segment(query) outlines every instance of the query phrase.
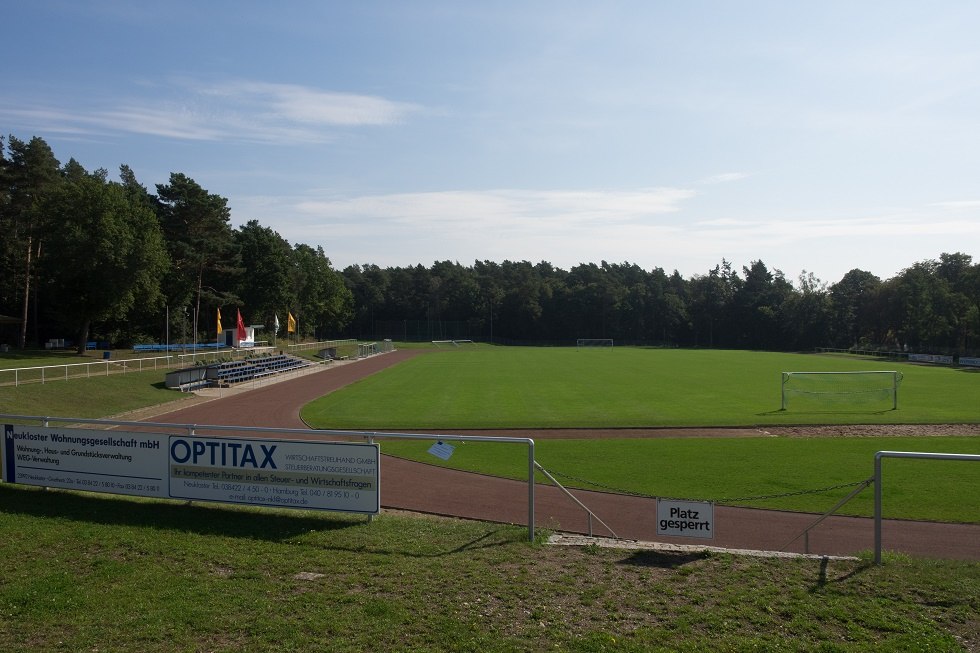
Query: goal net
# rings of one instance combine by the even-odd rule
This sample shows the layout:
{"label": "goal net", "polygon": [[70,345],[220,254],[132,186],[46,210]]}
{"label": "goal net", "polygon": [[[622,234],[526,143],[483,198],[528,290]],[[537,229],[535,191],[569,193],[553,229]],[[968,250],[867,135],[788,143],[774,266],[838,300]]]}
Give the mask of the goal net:
{"label": "goal net", "polygon": [[613,339],[593,339],[579,338],[576,343],[578,348],[591,348],[604,347],[611,348],[615,345]]}
{"label": "goal net", "polygon": [[808,410],[846,409],[850,407],[874,410],[897,409],[898,390],[902,379],[902,373],[895,371],[856,371],[852,372],[782,372],[781,409],[786,410],[790,408]]}

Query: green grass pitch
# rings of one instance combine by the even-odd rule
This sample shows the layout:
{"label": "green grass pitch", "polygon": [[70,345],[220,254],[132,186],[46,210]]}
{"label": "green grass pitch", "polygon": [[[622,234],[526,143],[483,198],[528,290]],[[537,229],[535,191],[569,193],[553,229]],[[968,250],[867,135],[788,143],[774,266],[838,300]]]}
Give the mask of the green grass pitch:
{"label": "green grass pitch", "polygon": [[[415,358],[305,406],[303,416],[313,427],[361,429],[425,429],[716,426],[811,424],[970,423],[980,419],[980,374],[956,369],[857,359],[838,356],[707,350],[528,348],[473,347],[439,351]],[[821,410],[780,410],[781,373],[785,371],[856,371],[860,370],[899,370],[903,375],[896,411],[889,404],[845,406],[838,403]]]}

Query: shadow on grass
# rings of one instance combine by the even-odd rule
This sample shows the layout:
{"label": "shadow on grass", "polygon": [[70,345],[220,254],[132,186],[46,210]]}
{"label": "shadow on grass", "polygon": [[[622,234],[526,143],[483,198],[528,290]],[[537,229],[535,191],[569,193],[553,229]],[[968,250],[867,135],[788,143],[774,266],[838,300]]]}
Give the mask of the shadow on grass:
{"label": "shadow on grass", "polygon": [[864,561],[854,568],[840,576],[832,578],[828,578],[828,573],[829,559],[825,557],[821,559],[818,581],[809,589],[810,593],[814,593],[819,591],[829,585],[844,582],[870,569],[875,565],[869,561]]}
{"label": "shadow on grass", "polygon": [[[364,526],[368,520],[364,515],[295,510],[290,514],[276,513],[269,509],[204,502],[189,504],[183,501],[94,494],[55,489],[48,490],[0,483],[0,513],[17,514],[44,519],[63,520],[96,525],[147,528],[206,536],[228,537],[277,543],[308,536],[312,533],[326,533]],[[460,542],[460,538],[440,536],[423,546],[383,529],[356,544],[338,545],[333,538],[318,539],[307,544],[318,549],[400,556],[415,558],[435,558],[511,545],[519,536],[505,528],[495,528]]]}
{"label": "shadow on grass", "polygon": [[315,516],[289,515],[241,510],[218,504],[208,505],[183,503],[175,501],[108,497],[64,491],[17,487],[0,484],[0,511],[43,518],[69,520],[94,524],[144,527],[206,535],[236,537],[277,542],[315,531],[337,530],[364,524],[364,518],[348,517],[326,517],[319,513]]}
{"label": "shadow on grass", "polygon": [[92,357],[78,355],[74,350],[63,350],[11,349],[0,356],[0,360],[9,360],[18,361],[25,360],[36,361],[39,359],[47,359],[52,362],[45,364],[58,365],[62,365],[68,362],[85,362]]}
{"label": "shadow on grass", "polygon": [[[756,416],[776,416],[781,415],[806,416],[841,415],[873,415],[877,416],[895,413],[895,409],[890,408],[878,410],[864,410],[855,408],[850,410],[814,410],[804,411],[798,410],[790,412],[784,409],[778,409],[756,413]],[[771,426],[776,426],[779,424],[771,424]]]}
{"label": "shadow on grass", "polygon": [[631,566],[668,569],[674,569],[706,558],[708,554],[700,552],[684,553],[674,553],[654,551],[636,551],[628,557],[620,561],[619,564]]}
{"label": "shadow on grass", "polygon": [[354,546],[345,546],[313,544],[318,550],[343,552],[355,552],[420,559],[439,558],[478,551],[511,546],[515,540],[507,537],[504,529],[494,529],[461,544],[454,546],[442,540],[431,543],[431,550],[419,550],[409,546],[402,547]]}

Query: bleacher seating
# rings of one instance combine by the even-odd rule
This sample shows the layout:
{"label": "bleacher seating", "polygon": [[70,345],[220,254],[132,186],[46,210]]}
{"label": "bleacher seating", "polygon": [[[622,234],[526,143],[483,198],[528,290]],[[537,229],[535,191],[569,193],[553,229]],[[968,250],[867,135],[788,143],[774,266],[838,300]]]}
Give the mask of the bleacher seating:
{"label": "bleacher seating", "polygon": [[284,354],[264,356],[237,361],[232,361],[207,365],[206,378],[213,385],[225,387],[235,384],[306,367],[314,363],[307,360]]}

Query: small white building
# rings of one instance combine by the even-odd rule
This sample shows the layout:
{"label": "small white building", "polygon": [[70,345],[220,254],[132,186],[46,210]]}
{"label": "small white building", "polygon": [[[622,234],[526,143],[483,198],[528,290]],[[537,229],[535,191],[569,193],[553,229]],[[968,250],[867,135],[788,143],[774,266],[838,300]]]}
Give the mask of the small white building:
{"label": "small white building", "polygon": [[255,346],[255,330],[258,328],[263,328],[263,325],[244,326],[245,333],[245,337],[239,340],[237,328],[229,328],[223,330],[223,345],[227,347],[244,348]]}

